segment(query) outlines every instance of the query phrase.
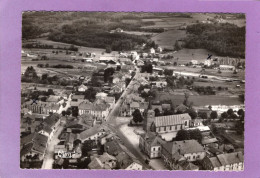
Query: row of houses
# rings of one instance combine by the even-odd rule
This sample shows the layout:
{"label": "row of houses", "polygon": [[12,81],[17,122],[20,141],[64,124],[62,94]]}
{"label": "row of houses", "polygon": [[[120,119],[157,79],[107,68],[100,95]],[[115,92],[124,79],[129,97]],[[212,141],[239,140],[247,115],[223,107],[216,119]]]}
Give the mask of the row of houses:
{"label": "row of houses", "polygon": [[[20,153],[21,161],[25,163],[31,162],[42,161],[45,155],[46,149],[48,144],[52,139],[53,135],[57,130],[61,122],[60,117],[58,114],[53,114],[46,117],[46,118],[41,121],[32,118],[31,116],[30,120],[26,120],[27,124],[25,129],[24,127],[24,131],[29,131],[26,136],[21,137],[20,149]],[[21,127],[25,126],[23,125],[23,123]],[[31,126],[35,128],[32,129]],[[28,118],[28,116],[25,117]]]}

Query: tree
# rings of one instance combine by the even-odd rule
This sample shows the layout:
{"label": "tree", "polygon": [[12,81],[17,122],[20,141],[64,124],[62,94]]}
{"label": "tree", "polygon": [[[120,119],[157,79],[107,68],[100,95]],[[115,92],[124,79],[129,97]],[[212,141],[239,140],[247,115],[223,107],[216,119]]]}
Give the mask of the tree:
{"label": "tree", "polygon": [[244,110],[243,109],[239,109],[237,113],[240,117],[244,117]]}
{"label": "tree", "polygon": [[67,116],[71,115],[71,108],[68,108],[66,112],[66,115],[69,115]]}
{"label": "tree", "polygon": [[221,118],[226,119],[228,116],[227,112],[223,112],[221,115]]}
{"label": "tree", "polygon": [[62,116],[65,116],[66,115],[66,111],[63,110],[62,112]]}
{"label": "tree", "polygon": [[215,119],[219,116],[218,115],[216,111],[212,111],[210,115],[210,118],[214,120]]}
{"label": "tree", "polygon": [[187,113],[189,114],[192,120],[196,118],[197,116],[197,112],[192,109],[188,109]]}
{"label": "tree", "polygon": [[185,98],[183,104],[186,106],[188,106],[189,102],[189,93],[186,92],[185,94]]}
{"label": "tree", "polygon": [[41,80],[42,79],[43,80],[47,80],[48,78],[48,74],[42,74]]}
{"label": "tree", "polygon": [[126,78],[125,80],[126,88],[128,86],[131,80],[130,78]]}
{"label": "tree", "polygon": [[50,95],[54,95],[54,91],[52,89],[48,89],[47,94]]}
{"label": "tree", "polygon": [[107,46],[106,49],[106,53],[111,53],[112,52],[111,47]]}
{"label": "tree", "polygon": [[157,108],[154,109],[155,115],[156,117],[161,115],[160,112],[161,111]]}
{"label": "tree", "polygon": [[177,141],[188,140],[190,139],[190,135],[188,131],[189,130],[179,130],[177,133],[175,140]]}
{"label": "tree", "polygon": [[138,123],[136,122],[142,122],[143,121],[143,117],[139,109],[135,109],[135,110],[132,114],[134,122]]}
{"label": "tree", "polygon": [[200,143],[201,143],[202,137],[202,135],[200,131],[198,130],[200,129],[196,129],[192,130],[189,130],[190,139],[192,139],[196,140]]}
{"label": "tree", "polygon": [[164,70],[164,75],[168,76],[172,76],[173,74],[173,70],[167,69]]}
{"label": "tree", "polygon": [[233,109],[229,108],[231,109],[228,109],[227,113],[230,117],[234,112]]}
{"label": "tree", "polygon": [[204,121],[204,119],[208,119],[208,116],[206,112],[202,112],[201,114],[200,112],[200,116]]}
{"label": "tree", "polygon": [[72,116],[77,117],[78,115],[78,108],[76,107],[72,109]]}
{"label": "tree", "polygon": [[179,44],[178,40],[176,40],[174,46],[174,50],[178,51],[179,50],[181,49],[181,45]]}

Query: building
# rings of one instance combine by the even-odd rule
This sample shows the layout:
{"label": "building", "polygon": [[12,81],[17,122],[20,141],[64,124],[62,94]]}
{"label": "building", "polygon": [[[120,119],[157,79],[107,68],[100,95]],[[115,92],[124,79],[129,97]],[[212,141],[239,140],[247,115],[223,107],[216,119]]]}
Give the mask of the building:
{"label": "building", "polygon": [[35,161],[39,161],[43,160],[45,153],[48,141],[48,137],[44,135],[38,133],[34,133],[22,138],[21,139],[21,148],[20,153],[21,161],[24,162],[29,161],[27,162]]}
{"label": "building", "polygon": [[105,119],[109,113],[110,104],[106,103],[92,103],[88,101],[84,101],[80,103],[78,107],[79,115],[86,114],[90,114],[96,117],[96,118],[100,118]]}
{"label": "building", "polygon": [[196,60],[191,60],[191,64],[193,65],[197,65],[198,63],[198,61]]}
{"label": "building", "polygon": [[78,87],[78,91],[80,92],[84,92],[89,88],[83,84],[82,84]]}
{"label": "building", "polygon": [[244,170],[244,155],[241,153],[243,152],[235,152],[231,153],[228,153],[220,154],[214,157],[205,157],[202,162],[203,166],[206,170],[223,171],[240,171]]}
{"label": "building", "polygon": [[189,128],[190,124],[191,118],[188,113],[175,115],[163,116],[155,117],[155,114],[153,110],[149,110],[147,114],[144,118],[144,130],[148,131],[150,130],[160,134],[164,133],[175,132],[176,132],[182,129]]}
{"label": "building", "polygon": [[155,54],[155,49],[153,48],[150,49],[150,54]]}
{"label": "building", "polygon": [[117,162],[119,169],[130,170],[142,170],[143,167],[141,162],[130,152],[128,150],[126,147],[120,144],[120,146],[122,150],[122,151],[116,156]]}
{"label": "building", "polygon": [[151,82],[151,85],[155,86],[159,88],[163,88],[167,86],[167,82],[165,81],[153,81],[155,82]]}
{"label": "building", "polygon": [[117,162],[116,163],[117,159],[114,156],[110,155],[109,154],[105,152],[105,153],[102,154],[104,155],[100,155],[92,157],[91,161],[88,165],[88,168],[91,169],[112,169],[116,168]]}
{"label": "building", "polygon": [[21,107],[22,109],[26,108],[32,112],[32,113],[43,114],[57,113],[60,108],[61,107],[63,107],[59,104],[51,102],[35,101],[36,102],[32,101],[28,101],[24,103],[23,103]]}
{"label": "building", "polygon": [[199,160],[201,160],[206,156],[206,152],[202,145],[201,145],[195,140],[185,140],[181,141],[167,142],[168,143],[162,145],[161,156],[166,166],[170,168],[170,169],[177,170],[179,169],[178,165],[180,161],[185,161],[191,162]]}
{"label": "building", "polygon": [[97,125],[80,133],[77,137],[82,143],[87,140],[95,140],[100,138],[107,134],[108,134],[108,132],[106,128],[102,126]]}
{"label": "building", "polygon": [[229,65],[219,65],[219,68],[222,70],[233,70],[231,71],[235,70],[235,66]]}
{"label": "building", "polygon": [[108,94],[103,92],[98,93],[96,95],[96,99],[105,99],[106,98]]}
{"label": "building", "polygon": [[145,153],[152,159],[153,158],[160,158],[161,156],[161,146],[164,142],[159,136],[152,132],[146,132],[148,133],[141,134],[139,140],[139,148]]}
{"label": "building", "polygon": [[211,59],[207,59],[204,61],[204,65],[209,67],[209,66],[213,65],[213,61]]}

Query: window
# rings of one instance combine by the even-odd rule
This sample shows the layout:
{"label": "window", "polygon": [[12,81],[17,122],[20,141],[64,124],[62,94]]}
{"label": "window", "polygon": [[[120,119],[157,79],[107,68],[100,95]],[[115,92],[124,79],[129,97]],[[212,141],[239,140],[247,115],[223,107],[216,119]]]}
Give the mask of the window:
{"label": "window", "polygon": [[200,155],[197,155],[197,158],[200,158]]}
{"label": "window", "polygon": [[194,155],[193,158],[194,159],[197,157]]}
{"label": "window", "polygon": [[185,126],[187,126],[187,121],[185,121]]}
{"label": "window", "polygon": [[157,148],[153,147],[153,151],[157,150],[155,149]]}
{"label": "window", "polygon": [[164,131],[166,131],[166,125],[164,128]]}
{"label": "window", "polygon": [[177,124],[175,127],[175,130],[177,130]]}

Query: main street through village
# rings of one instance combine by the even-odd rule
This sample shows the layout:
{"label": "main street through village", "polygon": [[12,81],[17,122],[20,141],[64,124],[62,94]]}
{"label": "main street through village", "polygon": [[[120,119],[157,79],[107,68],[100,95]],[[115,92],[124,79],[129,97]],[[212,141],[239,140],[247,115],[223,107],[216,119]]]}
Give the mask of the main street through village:
{"label": "main street through village", "polygon": [[118,117],[120,112],[120,107],[124,101],[125,97],[131,93],[132,92],[131,88],[133,88],[133,86],[136,80],[139,76],[139,71],[140,70],[136,69],[136,73],[124,91],[121,96],[118,100],[108,116],[106,120],[108,120],[102,125],[105,125],[114,133],[119,137],[122,142],[135,157],[139,159],[146,168],[147,169],[152,169],[150,166],[145,163],[145,160],[148,158],[142,154],[141,154],[139,150],[135,148],[132,144],[125,136],[120,129],[120,128],[123,124],[127,124],[129,123],[131,118],[125,122],[122,123],[117,120]]}

